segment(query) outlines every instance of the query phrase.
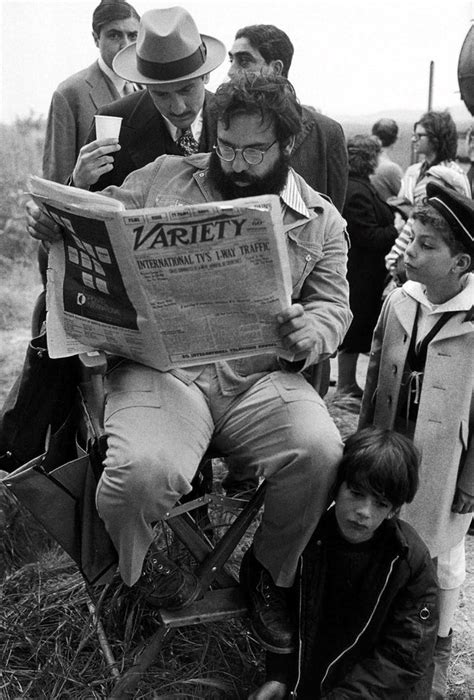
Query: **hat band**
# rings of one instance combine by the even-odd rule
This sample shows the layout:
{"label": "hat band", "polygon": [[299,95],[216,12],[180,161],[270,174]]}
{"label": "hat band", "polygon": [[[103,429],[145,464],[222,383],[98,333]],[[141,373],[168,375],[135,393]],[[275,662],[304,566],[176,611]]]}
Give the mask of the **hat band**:
{"label": "hat band", "polygon": [[181,78],[192,73],[201,67],[205,62],[207,54],[207,49],[205,44],[201,43],[197,50],[189,56],[174,61],[163,63],[151,61],[142,58],[137,54],[136,58],[138,70],[146,77],[159,80],[172,80]]}

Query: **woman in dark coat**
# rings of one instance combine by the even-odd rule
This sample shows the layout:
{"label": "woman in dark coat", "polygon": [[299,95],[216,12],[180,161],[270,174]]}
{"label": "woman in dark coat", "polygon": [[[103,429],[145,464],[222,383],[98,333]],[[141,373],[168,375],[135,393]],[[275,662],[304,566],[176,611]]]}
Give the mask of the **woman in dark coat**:
{"label": "woman in dark coat", "polygon": [[354,317],[338,353],[338,374],[337,393],[348,395],[358,398],[362,397],[362,389],[357,385],[356,374],[358,354],[369,352],[372,335],[381,307],[386,270],[384,258],[397,236],[392,209],[381,199],[372,185],[369,178],[376,168],[381,147],[379,140],[373,137],[357,135],[348,140],[349,179],[346,199],[343,211],[351,244],[348,257],[348,270],[347,274],[350,290],[350,306]]}

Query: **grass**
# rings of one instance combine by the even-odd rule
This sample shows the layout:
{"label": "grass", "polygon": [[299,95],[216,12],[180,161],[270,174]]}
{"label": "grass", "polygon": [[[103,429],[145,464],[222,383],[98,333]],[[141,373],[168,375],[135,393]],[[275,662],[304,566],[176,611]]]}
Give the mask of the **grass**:
{"label": "grass", "polygon": [[[1,587],[0,648],[3,670],[0,675],[0,697],[4,700],[20,698],[106,698],[113,686],[113,680],[102,653],[88,606],[88,597],[82,578],[71,560],[53,544],[44,538],[26,513],[7,495],[2,498],[8,524],[2,541],[9,543],[4,554],[5,575]],[[141,681],[136,698],[245,698],[253,687],[261,681],[263,656],[261,650],[251,638],[241,620],[178,629]],[[158,623],[152,611],[139,605],[126,588],[117,581],[107,591],[101,603],[101,619],[120,673],[132,665],[133,652],[137,645],[156,630]],[[22,552],[16,548],[27,532],[32,550],[22,544]],[[33,551],[37,559],[31,560]]]}

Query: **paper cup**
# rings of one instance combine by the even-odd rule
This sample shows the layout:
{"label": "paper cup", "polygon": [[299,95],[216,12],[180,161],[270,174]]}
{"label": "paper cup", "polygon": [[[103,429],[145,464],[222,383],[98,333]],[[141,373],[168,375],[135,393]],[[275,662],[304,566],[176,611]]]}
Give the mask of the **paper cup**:
{"label": "paper cup", "polygon": [[99,140],[107,138],[116,138],[118,139],[120,132],[122,117],[118,117],[101,115],[95,115],[96,138]]}

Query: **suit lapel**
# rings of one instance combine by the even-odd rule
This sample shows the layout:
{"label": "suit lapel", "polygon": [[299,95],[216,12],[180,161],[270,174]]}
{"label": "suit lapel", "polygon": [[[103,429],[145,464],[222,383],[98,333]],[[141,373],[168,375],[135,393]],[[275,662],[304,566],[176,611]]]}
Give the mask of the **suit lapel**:
{"label": "suit lapel", "polygon": [[148,92],[144,90],[140,94],[133,110],[128,118],[124,120],[124,136],[127,143],[129,155],[136,168],[142,167],[161,155],[166,154],[182,155],[180,150],[173,141],[163,118],[156,108]]}
{"label": "suit lapel", "polygon": [[310,119],[310,115],[309,108],[303,106],[302,117],[302,127],[300,131],[297,135],[295,139],[295,143],[293,148],[293,152],[296,151],[306,138],[309,132],[313,126],[312,120]]}
{"label": "suit lapel", "polygon": [[120,96],[114,85],[104,73],[100,69],[97,62],[90,67],[86,80],[86,81],[90,86],[90,98],[96,110],[105,104],[112,102],[120,98]]}

